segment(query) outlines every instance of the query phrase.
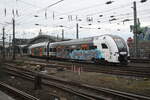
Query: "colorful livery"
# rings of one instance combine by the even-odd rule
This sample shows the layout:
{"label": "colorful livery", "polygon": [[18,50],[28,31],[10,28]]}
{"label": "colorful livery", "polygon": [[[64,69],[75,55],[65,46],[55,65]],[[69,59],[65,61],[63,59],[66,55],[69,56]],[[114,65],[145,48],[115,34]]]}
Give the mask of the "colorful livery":
{"label": "colorful livery", "polygon": [[127,64],[128,62],[129,53],[129,49],[125,41],[121,37],[114,35],[103,35],[99,36],[80,39],[66,41],[56,42],[51,43],[47,42],[35,44],[29,47],[29,54],[32,56],[39,56],[51,58],[64,59],[79,60],[88,61],[92,61],[102,63],[106,62],[113,63],[120,63]]}

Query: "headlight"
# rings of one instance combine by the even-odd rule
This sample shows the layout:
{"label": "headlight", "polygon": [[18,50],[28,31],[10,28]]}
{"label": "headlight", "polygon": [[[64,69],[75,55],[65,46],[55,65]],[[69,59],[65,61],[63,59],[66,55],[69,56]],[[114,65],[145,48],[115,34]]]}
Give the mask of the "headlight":
{"label": "headlight", "polygon": [[128,53],[126,52],[120,52],[121,55],[126,55]]}

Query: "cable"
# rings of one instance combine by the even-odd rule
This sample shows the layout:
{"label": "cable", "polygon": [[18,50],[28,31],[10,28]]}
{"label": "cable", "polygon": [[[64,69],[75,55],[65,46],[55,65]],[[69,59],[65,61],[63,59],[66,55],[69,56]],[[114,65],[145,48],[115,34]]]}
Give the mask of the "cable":
{"label": "cable", "polygon": [[[48,9],[48,8],[53,6],[65,0],[61,0],[59,1],[58,1],[50,5],[48,5],[48,6],[37,11],[36,12],[40,11],[41,10]],[[31,13],[29,14],[30,16],[31,14]],[[17,18],[16,20],[18,20]],[[32,13],[32,14],[33,14],[34,13]],[[20,18],[20,17],[19,16],[19,18]]]}
{"label": "cable", "polygon": [[[46,10],[51,7],[65,0],[62,0],[58,1],[45,7],[34,12],[39,12],[45,10]],[[33,15],[33,12],[29,14],[26,16],[30,15],[29,16]]]}
{"label": "cable", "polygon": [[[61,20],[56,20],[59,21]],[[122,6],[121,7],[122,9]],[[115,7],[115,9],[116,9],[116,8]],[[49,20],[49,19],[48,18],[48,20]]]}
{"label": "cable", "polygon": [[95,15],[100,13],[109,12],[116,9],[128,7],[129,5],[129,3],[127,3],[127,4],[119,6],[119,7],[112,8],[107,10],[94,13],[88,14],[85,16],[90,16]]}
{"label": "cable", "polygon": [[35,8],[42,8],[36,5],[34,5],[30,3],[20,0],[15,1],[17,2],[18,1],[24,4],[31,6]]}
{"label": "cable", "polygon": [[[66,13],[60,14],[55,16],[55,17],[65,14],[67,14],[68,12]],[[121,8],[123,7],[121,6],[120,8],[120,6],[114,9]],[[69,11],[69,14],[70,12],[77,11],[75,10],[71,10],[73,11]],[[111,9],[112,10],[115,8]],[[52,17],[47,17],[50,18]],[[84,9],[83,7],[82,9]],[[80,9],[76,9],[78,10]],[[105,12],[104,10],[103,12]],[[126,3],[126,5],[127,5],[127,4]],[[124,6],[125,6],[125,5],[124,4]],[[110,9],[109,10],[110,12]],[[48,20],[49,20],[49,19],[48,18]]]}
{"label": "cable", "polygon": [[[48,6],[44,8],[43,9],[46,9],[64,0],[61,0],[57,2]],[[98,5],[94,5],[94,6],[98,6],[99,4]],[[86,9],[87,8],[82,8],[82,9]],[[77,9],[80,10],[81,10],[81,9]],[[93,7],[92,5],[91,7]],[[39,9],[39,11],[40,11],[40,10]],[[41,9],[41,10],[42,10],[42,9]]]}
{"label": "cable", "polygon": [[97,7],[98,6],[103,5],[101,4],[97,4],[95,5],[94,5],[82,8],[77,9],[63,13],[61,13],[58,15],[56,16],[66,15],[74,12],[78,12],[81,11],[86,10]]}
{"label": "cable", "polygon": [[[53,6],[55,4],[51,4],[53,5],[50,5],[43,9],[48,9],[46,8]],[[74,10],[69,12],[68,13],[76,11],[81,10],[81,9],[76,9],[78,10]],[[90,8],[96,6],[100,5],[101,4],[96,4],[98,5],[90,6]],[[84,8],[82,8],[83,10],[88,8],[86,7]],[[60,2],[59,0],[58,2],[54,3],[56,4]],[[63,0],[61,0],[61,1],[62,1]]]}
{"label": "cable", "polygon": [[60,0],[56,2],[52,4],[51,4],[44,8],[38,11],[46,10],[51,7],[65,0]]}
{"label": "cable", "polygon": [[[77,9],[77,10],[81,10],[81,9]],[[72,11],[77,11],[75,10],[74,10]],[[115,8],[116,9],[119,7]],[[81,8],[84,9],[86,8]],[[125,6],[125,5],[124,4],[124,6]],[[92,6],[91,5],[91,7],[92,7]],[[122,7],[122,6],[121,5],[121,7]],[[114,8],[113,7],[113,9],[114,9]],[[110,10],[109,9],[109,11],[110,11]],[[70,12],[71,12],[71,11],[70,10]]]}
{"label": "cable", "polygon": [[[119,7],[115,8],[116,9]],[[124,4],[124,6],[125,6],[125,5]],[[122,7],[122,6],[121,5],[121,7]],[[83,7],[83,9],[84,9],[84,8]],[[74,11],[75,11],[75,10],[74,9]],[[110,10],[109,9],[109,11],[110,11]]]}

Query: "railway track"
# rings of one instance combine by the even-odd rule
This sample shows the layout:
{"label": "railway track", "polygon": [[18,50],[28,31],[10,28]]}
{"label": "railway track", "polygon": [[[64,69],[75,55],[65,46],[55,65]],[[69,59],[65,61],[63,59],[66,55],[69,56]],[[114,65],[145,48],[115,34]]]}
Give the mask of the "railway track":
{"label": "railway track", "polygon": [[10,86],[11,85],[5,84],[7,83],[0,82],[0,86],[2,90],[9,92],[8,93],[12,95],[12,94],[16,96],[14,97],[17,98],[19,100],[39,100],[39,99],[26,93],[15,88]]}
{"label": "railway track", "polygon": [[[42,84],[55,87],[74,94],[82,97],[87,100],[150,100],[150,98],[148,97],[132,94],[118,91],[105,88],[100,87],[92,86],[85,84],[83,84],[76,82],[71,81],[49,75],[43,74],[39,72],[38,74],[42,79]],[[36,74],[38,73],[30,70],[24,69],[23,69],[13,66],[9,64],[8,63],[6,68],[5,66],[5,70],[12,74],[22,74],[17,76],[23,76],[27,78],[32,80],[33,81],[35,73]],[[10,66],[12,67],[9,67]]]}
{"label": "railway track", "polygon": [[150,59],[143,59],[131,58],[130,61],[136,63],[150,63]]}
{"label": "railway track", "polygon": [[139,77],[150,78],[150,67],[148,66],[141,66],[143,65],[139,66],[113,66],[105,65],[89,64],[83,64],[83,63],[81,64],[73,62],[68,63],[67,61],[67,63],[63,62],[58,62],[58,63],[55,61],[45,62],[47,61],[41,60],[35,59],[37,60],[24,60],[25,65],[26,64],[35,65],[39,65],[48,67],[61,68],[65,68],[69,70],[72,70],[72,67],[75,66],[77,68],[82,68],[82,71],[87,72],[92,72],[103,73],[117,75],[130,76]]}
{"label": "railway track", "polygon": [[[37,75],[37,72],[32,71],[16,67],[11,65],[7,65],[7,66],[11,66],[11,68],[9,67],[5,67],[4,70],[5,72],[11,75],[15,75],[14,76],[22,78],[33,82],[34,84],[35,79],[34,75]],[[66,86],[59,83],[48,81],[47,80],[43,80],[42,84],[47,86],[54,87],[55,87],[62,90],[72,94],[76,95],[80,97],[84,100],[95,100],[95,99],[89,96],[84,95],[76,91],[73,91],[73,89],[69,88]],[[44,79],[44,78],[47,79],[47,77],[41,77]],[[42,76],[43,76],[43,74],[39,74]]]}

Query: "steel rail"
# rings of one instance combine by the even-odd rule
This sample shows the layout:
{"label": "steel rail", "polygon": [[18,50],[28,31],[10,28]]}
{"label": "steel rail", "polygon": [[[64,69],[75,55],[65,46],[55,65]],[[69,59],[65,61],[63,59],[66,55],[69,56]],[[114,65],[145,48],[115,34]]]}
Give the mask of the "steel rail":
{"label": "steel rail", "polygon": [[26,100],[39,100],[39,99],[26,93],[15,88],[10,86],[11,85],[5,84],[7,83],[0,82],[0,87],[6,89],[4,90],[9,90],[9,93],[11,90],[11,93],[20,97]]}
{"label": "steel rail", "polygon": [[[88,84],[83,84],[76,82],[71,81],[56,77],[52,76],[53,75],[48,75],[41,73],[38,74],[45,80],[52,81],[50,82],[54,81],[57,82],[58,83],[53,83],[53,84],[57,84],[57,86],[59,82],[60,85],[60,83],[69,86],[73,86],[73,87],[75,86],[81,88],[81,87],[84,88],[100,92],[102,92],[108,95],[108,94],[114,96],[114,95],[119,97],[123,99],[123,98],[126,99],[131,100],[135,99],[150,100],[150,98],[148,97],[137,95],[129,93],[122,92],[114,90],[108,89],[105,88],[105,89],[101,87],[97,87],[86,85]],[[84,92],[80,90],[80,91],[77,92],[84,95],[85,95],[89,97],[91,97],[96,99],[100,98],[98,99],[106,99],[106,96],[105,98],[102,96],[90,94],[90,92],[88,93],[87,94],[84,90]],[[33,73],[36,73],[34,72],[30,71]],[[73,91],[77,91],[75,90],[73,89]]]}
{"label": "steel rail", "polygon": [[[68,91],[74,94],[82,97],[86,99],[87,100],[107,100],[111,98],[105,97],[102,95],[95,95],[91,93],[87,93],[87,92],[76,89],[74,89],[74,86],[73,87],[69,86],[70,84],[70,82],[68,86],[68,81],[60,78],[58,79],[55,78],[57,77],[52,77],[52,75],[50,79],[49,76],[45,76],[44,78],[43,74],[40,74],[45,81],[42,81],[43,84],[48,86],[52,86],[68,92]],[[27,79],[31,81],[34,81],[34,77],[31,76],[27,74],[23,74],[23,72],[19,72],[20,68],[17,72],[17,70],[14,70],[10,68],[10,69],[5,67],[5,69],[9,70],[7,72],[7,73],[15,76]],[[71,84],[77,86],[79,86],[79,83],[75,83],[71,82]],[[54,80],[52,81],[46,81],[48,80]],[[33,71],[32,73],[34,73]],[[62,84],[63,83],[65,84]]]}
{"label": "steel rail", "polygon": [[[95,66],[91,67],[83,65],[77,65],[78,66],[83,68],[83,71],[88,72],[94,72],[101,73],[112,74],[116,75],[129,76],[142,77],[146,78],[145,77],[149,78],[150,76],[150,67],[139,67],[141,68],[137,67],[129,66],[124,67],[120,66],[122,67],[117,66],[113,67],[114,66],[98,66],[100,67]],[[48,67],[52,68],[50,67],[57,68],[66,68],[70,70],[71,70],[72,67],[69,65],[64,65],[54,64],[50,64],[38,62],[39,63],[33,62],[35,63],[31,62],[24,62],[27,64],[35,65],[39,65]],[[73,63],[73,65],[75,65],[77,64]]]}
{"label": "steel rail", "polygon": [[[38,73],[30,71],[27,71],[27,73],[24,73],[25,70],[23,70],[20,72],[19,73],[20,69],[21,68],[16,67],[19,69],[17,71],[15,68],[15,70],[11,68],[6,68],[5,66],[4,71],[7,73],[13,75],[17,77],[20,77],[26,79],[30,81],[34,81],[34,77],[33,76]],[[81,97],[87,100],[96,100],[94,98],[87,96],[77,92],[78,91],[73,91],[73,89],[71,89],[57,83],[47,82],[42,81],[42,84],[49,86],[52,86],[58,88],[62,90],[73,94]],[[28,75],[28,72],[32,72],[32,74]],[[99,100],[103,100],[105,99],[101,99]]]}
{"label": "steel rail", "polygon": [[132,58],[128,60],[132,61],[130,62],[139,63],[150,63],[150,59],[142,59]]}

